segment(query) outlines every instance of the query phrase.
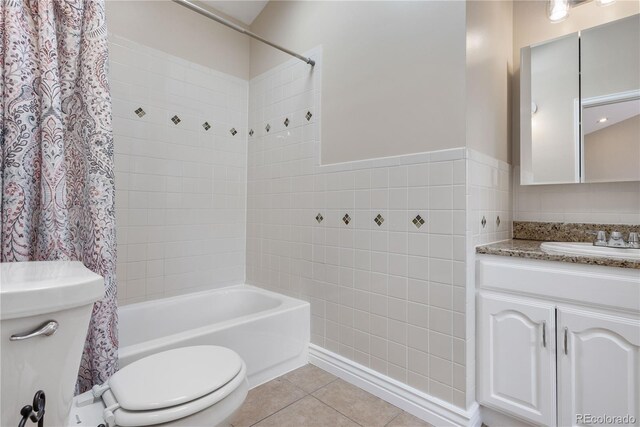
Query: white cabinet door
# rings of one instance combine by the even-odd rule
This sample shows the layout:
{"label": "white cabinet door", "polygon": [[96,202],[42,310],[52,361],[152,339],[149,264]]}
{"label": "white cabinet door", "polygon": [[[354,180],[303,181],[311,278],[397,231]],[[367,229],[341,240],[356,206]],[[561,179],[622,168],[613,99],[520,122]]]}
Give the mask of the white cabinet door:
{"label": "white cabinet door", "polygon": [[480,403],[512,414],[535,423],[550,426],[556,424],[555,363],[555,308],[552,304],[487,292],[480,292],[478,302],[478,399]]}
{"label": "white cabinet door", "polygon": [[[559,424],[563,426],[573,426],[590,424],[621,425],[640,425],[640,318],[627,318],[569,308],[558,308],[558,344],[558,394]],[[635,422],[613,422],[579,419],[578,415],[603,416],[620,416],[635,417]]]}

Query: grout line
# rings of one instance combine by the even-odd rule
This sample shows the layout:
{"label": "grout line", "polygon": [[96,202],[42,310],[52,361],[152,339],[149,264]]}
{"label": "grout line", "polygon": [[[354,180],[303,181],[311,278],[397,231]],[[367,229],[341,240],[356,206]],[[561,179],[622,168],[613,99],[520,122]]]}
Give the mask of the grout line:
{"label": "grout line", "polygon": [[332,409],[359,426],[364,427],[366,427],[351,418],[347,415],[343,413],[337,409],[330,405],[324,402],[315,396],[311,395],[310,396],[315,399],[322,404]]}
{"label": "grout line", "polygon": [[[376,396],[359,387],[349,383],[346,383],[352,386],[388,404],[399,410],[399,413],[392,418],[389,422],[385,424],[385,426],[389,424],[393,420],[404,412],[402,409],[394,405],[384,401]],[[333,409],[355,423],[363,427],[366,427],[354,420],[346,414],[345,414],[338,409],[327,403],[321,400],[312,394],[309,395],[327,406]],[[330,383],[325,386],[321,387],[321,389],[336,381],[340,379],[339,376]]]}
{"label": "grout line", "polygon": [[386,427],[397,418],[405,411],[402,411],[395,416],[387,423],[386,422],[385,426]]}
{"label": "grout line", "polygon": [[328,386],[333,383],[339,379],[340,378],[336,377],[335,378],[326,384],[316,389],[309,393],[311,395],[316,392]]}
{"label": "grout line", "polygon": [[251,426],[255,426],[255,425],[272,416],[280,412],[286,408],[292,405],[310,395],[306,394],[305,395],[287,405],[272,413],[264,417],[252,424],[251,425]]}

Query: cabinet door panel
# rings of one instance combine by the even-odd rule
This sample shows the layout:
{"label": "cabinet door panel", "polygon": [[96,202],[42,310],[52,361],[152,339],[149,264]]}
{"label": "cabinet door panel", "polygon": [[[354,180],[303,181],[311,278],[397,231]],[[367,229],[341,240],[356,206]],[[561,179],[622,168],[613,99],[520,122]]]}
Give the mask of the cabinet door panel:
{"label": "cabinet door panel", "polygon": [[585,425],[584,417],[580,423],[579,415],[605,416],[628,416],[635,417],[636,423],[626,425],[640,425],[640,319],[617,317],[567,308],[558,309],[558,400],[560,426]]}
{"label": "cabinet door panel", "polygon": [[481,403],[503,410],[530,421],[541,424],[555,425],[555,359],[554,355],[555,341],[554,322],[555,314],[553,305],[530,300],[482,292],[479,297],[478,324],[478,363],[479,376],[478,396]]}

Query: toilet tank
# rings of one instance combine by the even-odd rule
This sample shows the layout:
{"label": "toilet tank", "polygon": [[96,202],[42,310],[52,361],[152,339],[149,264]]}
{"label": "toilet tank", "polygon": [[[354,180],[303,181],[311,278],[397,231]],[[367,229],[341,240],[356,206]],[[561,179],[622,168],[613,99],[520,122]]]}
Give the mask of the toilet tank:
{"label": "toilet tank", "polygon": [[[23,406],[32,404],[34,394],[39,390],[44,391],[46,397],[45,426],[65,426],[74,394],[77,375],[94,302],[102,298],[104,290],[103,278],[84,267],[82,263],[74,261],[44,261],[36,262],[4,263],[0,264],[0,425],[5,426],[17,426],[21,418],[20,411]],[[50,325],[42,330],[48,333],[16,340],[40,329],[44,325]]]}

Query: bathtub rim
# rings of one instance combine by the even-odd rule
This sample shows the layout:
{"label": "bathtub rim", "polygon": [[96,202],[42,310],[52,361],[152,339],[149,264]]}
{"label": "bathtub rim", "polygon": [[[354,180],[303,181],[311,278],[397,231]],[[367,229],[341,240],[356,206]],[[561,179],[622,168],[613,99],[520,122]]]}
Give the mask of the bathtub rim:
{"label": "bathtub rim", "polygon": [[118,359],[128,358],[139,353],[146,353],[153,349],[164,347],[169,344],[175,344],[228,328],[237,325],[241,325],[258,320],[263,319],[306,307],[311,307],[309,302],[247,284],[238,284],[214,289],[185,294],[125,305],[121,308],[130,310],[139,307],[152,306],[162,301],[196,298],[200,295],[237,290],[250,290],[271,297],[281,302],[278,306],[268,309],[208,325],[203,326],[145,341],[120,347],[118,351]]}

